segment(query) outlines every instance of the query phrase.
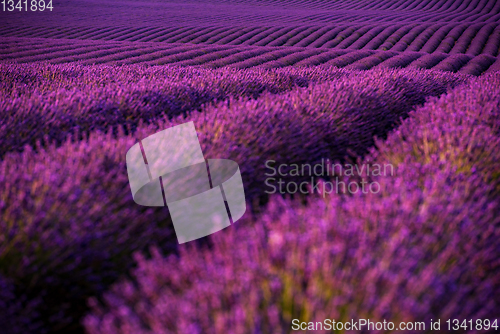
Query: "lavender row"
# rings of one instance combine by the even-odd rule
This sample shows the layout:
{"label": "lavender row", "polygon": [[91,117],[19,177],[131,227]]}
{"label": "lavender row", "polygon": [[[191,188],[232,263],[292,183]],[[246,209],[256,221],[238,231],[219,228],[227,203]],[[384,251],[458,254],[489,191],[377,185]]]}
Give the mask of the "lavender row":
{"label": "lavender row", "polygon": [[437,30],[436,31],[425,43],[418,51],[427,53],[431,53],[435,51],[439,46],[443,40],[445,38],[455,25],[450,24],[442,27]]}
{"label": "lavender row", "polygon": [[500,144],[500,101],[498,97],[500,93],[500,73],[493,73],[472,81],[468,89],[456,89],[449,94],[435,99],[423,107],[411,112],[409,118],[383,142],[378,142],[374,157],[382,161],[397,165],[401,163],[416,163],[425,164],[429,161],[435,160],[454,166],[458,171],[467,175],[479,174],[492,185],[500,196],[500,180],[497,175],[500,170],[500,152],[497,148]]}
{"label": "lavender row", "polygon": [[410,51],[414,51],[415,52],[421,50],[425,43],[429,41],[439,30],[441,27],[438,25],[432,25],[419,34],[415,39],[411,41],[408,46],[409,47],[404,50]]}
{"label": "lavender row", "polygon": [[472,25],[467,28],[461,36],[457,40],[455,45],[450,52],[450,54],[459,53],[466,53],[467,50],[471,42],[476,35],[480,28],[479,25]]}
{"label": "lavender row", "polygon": [[357,30],[348,36],[342,36],[343,38],[340,43],[335,46],[338,48],[343,49],[347,48],[358,49],[355,47],[353,47],[353,44],[363,40],[368,34],[368,36],[372,35],[370,34],[374,29],[378,29],[381,28],[373,25],[367,25]]}
{"label": "lavender row", "polygon": [[455,45],[456,42],[467,28],[467,24],[463,24],[459,25],[456,25],[442,41],[435,51],[445,53],[449,53]]}
{"label": "lavender row", "polygon": [[23,150],[24,145],[34,145],[46,136],[51,141],[61,142],[70,134],[78,131],[82,133],[117,126],[135,126],[141,120],[147,122],[163,116],[170,117],[199,109],[203,104],[232,97],[245,96],[255,98],[264,92],[277,93],[292,89],[296,86],[305,86],[312,82],[329,80],[337,77],[343,72],[339,70],[298,69],[241,71],[228,69],[210,70],[189,68],[132,66],[125,69],[107,66],[51,65],[44,64],[16,65],[1,65],[0,106],[3,115],[0,128],[1,155],[11,151]]}
{"label": "lavender row", "polygon": [[388,46],[391,41],[395,39],[398,34],[402,34],[404,31],[408,31],[411,27],[411,26],[402,27],[398,25],[393,25],[395,26],[390,26],[385,28],[381,33],[377,35],[377,37],[367,42],[362,48],[365,49],[370,49],[375,50],[377,49],[384,50],[384,47]]}
{"label": "lavender row", "polygon": [[[416,26],[414,25],[406,25],[402,27],[401,27],[386,39],[384,41],[379,47],[378,45],[378,49],[381,50],[385,51],[390,49],[404,36],[412,29]],[[364,48],[369,48],[370,43]],[[376,49],[375,45],[373,45],[372,49]]]}

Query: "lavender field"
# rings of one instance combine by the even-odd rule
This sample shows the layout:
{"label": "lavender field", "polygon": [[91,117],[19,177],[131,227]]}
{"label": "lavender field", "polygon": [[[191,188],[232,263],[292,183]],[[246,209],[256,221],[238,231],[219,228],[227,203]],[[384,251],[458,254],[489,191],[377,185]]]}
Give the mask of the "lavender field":
{"label": "lavender field", "polygon": [[[500,329],[500,5],[498,0],[255,0],[173,1],[151,0],[51,1],[53,10],[20,6],[0,5],[0,334],[101,334],[232,333],[236,334],[319,333],[495,333]],[[172,219],[167,208],[140,206],[133,201],[125,158],[128,150],[138,141],[167,128],[193,121],[205,159],[231,159],[239,164],[248,210],[234,225],[193,242],[178,245]],[[345,323],[358,319],[426,325],[408,330],[364,328],[358,330],[323,326],[325,318]],[[295,172],[292,166],[314,166],[326,162],[328,166],[356,166],[358,173],[333,176],[323,170],[317,175]],[[390,173],[359,172],[359,166],[389,166]],[[369,191],[351,191],[350,185],[369,184]],[[271,175],[270,162],[287,167]],[[308,183],[308,192],[293,190],[293,185]],[[447,321],[458,320],[458,328],[450,328]],[[429,327],[440,319],[440,331]]]}

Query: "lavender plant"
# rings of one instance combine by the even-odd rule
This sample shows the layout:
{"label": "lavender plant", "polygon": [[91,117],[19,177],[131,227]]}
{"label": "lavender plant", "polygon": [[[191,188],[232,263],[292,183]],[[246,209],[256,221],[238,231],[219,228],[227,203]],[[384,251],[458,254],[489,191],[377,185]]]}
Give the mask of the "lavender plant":
{"label": "lavender plant", "polygon": [[[311,201],[307,207],[274,198],[265,213],[255,222],[243,222],[236,228],[227,229],[211,237],[212,248],[182,247],[179,257],[164,257],[153,247],[151,260],[140,254],[136,255],[137,267],[132,273],[133,279],[116,284],[105,296],[103,306],[95,298],[90,301],[93,312],[84,319],[88,334],[149,333],[255,333],[289,333],[294,319],[307,322],[328,319],[345,322],[351,319],[368,318],[378,321],[389,318],[393,322],[424,321],[428,326],[430,319],[467,318],[495,318],[498,311],[498,266],[495,261],[500,251],[495,241],[498,235],[498,205],[484,200],[483,191],[489,191],[479,176],[463,177],[444,167],[436,167],[437,161],[426,165],[400,165],[396,174],[401,176],[383,182],[383,190],[376,196],[362,195],[347,199],[336,197]],[[324,329],[316,332],[325,333],[332,331]]]}
{"label": "lavender plant", "polygon": [[409,118],[396,130],[388,138],[384,143],[378,141],[378,149],[373,153],[382,161],[389,162],[394,165],[401,163],[419,163],[423,164],[432,159],[436,159],[454,166],[460,172],[470,175],[480,173],[486,181],[500,191],[500,156],[497,148],[500,144],[500,124],[498,120],[500,111],[499,87],[500,75],[496,73],[481,77],[472,81],[469,88],[458,88],[411,113]]}

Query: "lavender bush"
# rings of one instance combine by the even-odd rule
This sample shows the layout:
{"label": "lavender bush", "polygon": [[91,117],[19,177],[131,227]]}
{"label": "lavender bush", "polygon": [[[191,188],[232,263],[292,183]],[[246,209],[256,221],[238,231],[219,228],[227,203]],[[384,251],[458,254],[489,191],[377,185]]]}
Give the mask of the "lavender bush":
{"label": "lavender bush", "polygon": [[442,54],[434,53],[432,54],[425,54],[414,61],[409,65],[409,69],[410,68],[429,69],[440,63],[442,61],[448,57],[448,55],[446,54]]}
{"label": "lavender bush", "polygon": [[163,243],[167,248],[175,242],[169,216],[165,210],[142,207],[134,204],[130,195],[124,157],[128,148],[135,143],[134,137],[126,137],[122,134],[119,141],[108,135],[93,135],[86,141],[74,143],[70,141],[58,148],[51,146],[33,151],[29,148],[21,154],[9,154],[0,163],[0,209],[1,213],[0,228],[2,239],[0,245],[0,274],[15,281],[19,291],[23,291],[29,300],[41,300],[33,315],[35,319],[36,312],[44,323],[43,330],[52,332],[69,332],[79,326],[77,320],[85,310],[85,299],[101,292],[131,266],[130,253],[143,248],[151,242]]}
{"label": "lavender bush", "polygon": [[212,248],[182,247],[180,257],[164,257],[153,247],[150,261],[142,255],[136,255],[137,267],[132,274],[133,280],[117,284],[104,296],[104,307],[93,298],[90,303],[94,311],[84,319],[88,334],[149,333],[289,333],[293,319],[304,321],[321,321],[326,318],[344,321],[368,317],[374,321],[424,321],[428,325],[430,319],[468,318],[495,318],[498,313],[498,266],[495,261],[500,250],[495,240],[498,236],[498,205],[484,200],[483,191],[489,191],[479,176],[469,177],[457,176],[455,171],[431,166],[400,165],[396,173],[401,176],[383,182],[383,190],[376,196],[358,196],[343,200],[337,197],[314,200],[306,207],[274,198],[265,213],[255,222],[241,222],[239,228],[227,229],[211,237]]}
{"label": "lavender bush", "polygon": [[496,73],[481,77],[471,82],[469,89],[458,88],[448,94],[435,99],[421,108],[411,113],[409,118],[383,143],[378,141],[378,149],[373,153],[382,161],[389,162],[394,165],[401,163],[419,163],[424,164],[431,159],[436,159],[454,166],[458,171],[468,175],[479,173],[490,184],[500,192],[500,152],[498,148],[500,144],[500,124],[499,120],[500,112],[500,74]]}
{"label": "lavender bush", "polygon": [[34,332],[43,333],[45,332],[38,319],[37,308],[42,300],[36,299],[27,300],[26,295],[16,293],[16,287],[13,280],[5,278],[4,276],[0,274],[0,328],[2,328],[2,333],[7,334],[34,333]]}
{"label": "lavender bush", "polygon": [[466,64],[460,71],[461,73],[473,75],[478,75],[482,73],[488,69],[492,64],[494,64],[497,59],[486,54],[483,54],[478,56],[471,59],[471,61]]}
{"label": "lavender bush", "polygon": [[449,56],[432,68],[435,70],[440,70],[454,72],[454,73],[461,69],[464,65],[468,63],[472,58],[470,55],[462,54],[455,54],[450,56]]}

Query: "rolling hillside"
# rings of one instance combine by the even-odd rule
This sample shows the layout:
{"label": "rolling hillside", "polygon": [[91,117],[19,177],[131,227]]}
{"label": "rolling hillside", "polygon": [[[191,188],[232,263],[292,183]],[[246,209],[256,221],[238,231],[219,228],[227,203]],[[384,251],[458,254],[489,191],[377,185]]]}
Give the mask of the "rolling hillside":
{"label": "rolling hillside", "polygon": [[51,12],[3,12],[0,27],[0,60],[21,62],[46,61],[57,63],[80,61],[84,63],[126,64],[141,63],[152,65],[170,64],[213,67],[229,66],[240,68],[327,65],[357,69],[368,69],[376,67],[400,67],[434,69],[475,75],[500,69],[498,58],[500,43],[500,1],[492,0],[450,1],[315,1],[213,1],[209,3],[201,1],[173,2],[151,1],[138,3],[130,1],[94,1],[88,0],[60,4]]}

